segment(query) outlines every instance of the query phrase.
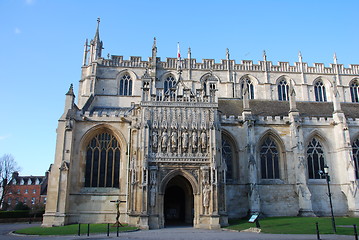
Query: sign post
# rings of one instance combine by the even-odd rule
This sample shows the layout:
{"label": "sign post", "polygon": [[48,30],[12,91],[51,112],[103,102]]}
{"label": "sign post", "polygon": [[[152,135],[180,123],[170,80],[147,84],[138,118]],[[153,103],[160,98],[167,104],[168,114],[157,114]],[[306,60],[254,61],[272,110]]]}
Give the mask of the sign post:
{"label": "sign post", "polygon": [[254,223],[255,222],[256,223],[256,227],[259,228],[260,228],[260,225],[258,220],[259,214],[253,214],[249,220],[248,222],[250,223]]}

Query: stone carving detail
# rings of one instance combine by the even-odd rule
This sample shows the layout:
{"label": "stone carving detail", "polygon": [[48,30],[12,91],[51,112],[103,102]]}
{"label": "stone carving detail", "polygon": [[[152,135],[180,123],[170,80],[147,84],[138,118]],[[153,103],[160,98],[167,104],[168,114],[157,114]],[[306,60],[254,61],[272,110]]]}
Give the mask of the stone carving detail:
{"label": "stone carving detail", "polygon": [[201,146],[203,152],[207,147],[207,136],[205,131],[202,131],[201,136]]}
{"label": "stone carving detail", "polygon": [[208,214],[209,212],[210,195],[211,193],[210,184],[205,184],[203,188],[203,200],[204,214]]}
{"label": "stone carving detail", "polygon": [[182,134],[182,147],[184,152],[187,152],[189,141],[189,135],[187,131],[184,131]]}
{"label": "stone carving detail", "polygon": [[172,131],[171,136],[171,144],[172,152],[176,151],[178,143],[177,139],[178,139],[177,133],[176,131]]}
{"label": "stone carving detail", "polygon": [[152,147],[154,152],[157,152],[158,144],[158,135],[157,131],[153,131],[152,134]]}
{"label": "stone carving detail", "polygon": [[162,140],[161,144],[163,152],[164,151],[166,151],[168,142],[168,135],[166,130],[165,129],[162,133]]}

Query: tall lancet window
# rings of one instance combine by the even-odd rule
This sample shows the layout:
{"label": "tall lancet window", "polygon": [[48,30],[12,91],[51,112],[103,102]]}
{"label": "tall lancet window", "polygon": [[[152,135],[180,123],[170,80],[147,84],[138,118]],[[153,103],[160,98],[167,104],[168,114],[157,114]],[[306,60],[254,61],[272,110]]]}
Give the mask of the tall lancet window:
{"label": "tall lancet window", "polygon": [[358,82],[356,79],[354,82],[353,80],[351,84],[350,85],[350,90],[352,102],[359,102],[358,94],[359,88]]}
{"label": "tall lancet window", "polygon": [[324,178],[324,176],[322,177],[319,173],[320,170],[324,171],[325,159],[324,152],[321,143],[315,138],[313,138],[309,143],[307,149],[307,153],[308,171],[309,179],[319,179]]}
{"label": "tall lancet window", "polygon": [[86,160],[85,183],[85,187],[112,187],[119,188],[119,179],[120,157],[120,148],[118,142],[114,136],[109,133],[105,132],[97,135],[91,140],[87,147],[86,152]]}
{"label": "tall lancet window", "polygon": [[355,166],[355,171],[356,179],[359,179],[359,139],[356,139],[353,143],[352,145],[353,157],[354,162]]}
{"label": "tall lancet window", "polygon": [[278,87],[278,100],[283,101],[289,101],[289,86],[286,80],[285,79],[281,79],[283,80],[280,80],[277,87]]}
{"label": "tall lancet window", "polygon": [[124,74],[120,80],[119,93],[119,95],[124,96],[131,96],[132,94],[132,80],[129,74]]}
{"label": "tall lancet window", "polygon": [[235,169],[232,169],[235,167],[233,163],[234,159],[234,148],[232,142],[224,135],[222,135],[222,157],[227,166],[226,179],[229,180],[233,180],[233,174],[234,176]]}
{"label": "tall lancet window", "polygon": [[165,95],[169,95],[170,93],[170,91],[169,90],[174,87],[176,82],[174,77],[171,75],[167,77],[164,82],[164,93]]}
{"label": "tall lancet window", "polygon": [[322,81],[321,80],[317,80],[319,81],[316,81],[314,85],[315,99],[318,102],[326,102],[327,100],[325,87]]}
{"label": "tall lancet window", "polygon": [[[252,82],[250,78],[247,77],[245,78],[241,81],[241,91],[240,96],[243,100],[244,91],[246,91],[247,90],[249,95],[248,96],[249,99],[254,99],[254,87]],[[245,84],[246,82],[247,86],[245,87],[244,83]]]}
{"label": "tall lancet window", "polygon": [[260,152],[261,168],[261,175],[262,179],[279,179],[279,155],[276,143],[275,142],[272,137],[266,137],[261,146]]}

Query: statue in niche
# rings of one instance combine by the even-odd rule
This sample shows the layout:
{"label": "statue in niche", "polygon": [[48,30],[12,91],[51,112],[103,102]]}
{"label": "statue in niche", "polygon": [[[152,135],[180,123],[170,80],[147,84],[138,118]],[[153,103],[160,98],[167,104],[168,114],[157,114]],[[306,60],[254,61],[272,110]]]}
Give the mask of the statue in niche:
{"label": "statue in niche", "polygon": [[153,207],[156,205],[156,186],[154,185],[152,185],[150,191],[150,206]]}
{"label": "statue in niche", "polygon": [[203,190],[203,200],[204,214],[208,214],[209,211],[207,210],[209,209],[210,195],[211,189],[210,191],[210,186],[209,184],[205,184]]}
{"label": "statue in niche", "polygon": [[157,150],[158,144],[158,135],[157,131],[153,131],[152,136],[152,146],[154,150]]}
{"label": "statue in niche", "polygon": [[177,140],[178,136],[177,138],[177,133],[176,131],[172,131],[171,136],[171,148],[174,150],[178,149],[177,148],[178,143]]}
{"label": "statue in niche", "polygon": [[207,147],[207,136],[205,131],[202,131],[201,136],[201,146],[202,150],[205,150]]}
{"label": "statue in niche", "polygon": [[167,130],[163,131],[162,135],[162,139],[161,146],[162,144],[162,149],[165,149],[163,150],[167,149],[168,137],[167,131],[165,131]]}
{"label": "statue in niche", "polygon": [[198,142],[197,131],[193,131],[192,134],[192,147],[193,149],[197,149]]}
{"label": "statue in niche", "polygon": [[189,139],[189,133],[186,131],[185,130],[182,134],[182,147],[185,151],[186,150],[188,149]]}

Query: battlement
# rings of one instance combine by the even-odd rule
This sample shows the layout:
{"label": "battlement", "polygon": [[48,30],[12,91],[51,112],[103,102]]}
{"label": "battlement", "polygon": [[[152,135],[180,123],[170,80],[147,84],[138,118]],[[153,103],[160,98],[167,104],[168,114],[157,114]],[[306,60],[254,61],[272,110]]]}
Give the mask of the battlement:
{"label": "battlement", "polygon": [[[288,62],[278,62],[276,66],[270,61],[259,61],[257,65],[251,60],[242,60],[240,64],[233,60],[221,60],[220,63],[216,63],[214,59],[202,59],[202,62],[199,62],[195,59],[183,59],[181,63],[183,69],[202,70],[226,70],[241,71],[264,72],[266,71],[271,72],[303,73],[328,74],[357,75],[359,74],[359,64],[350,64],[348,68],[345,68],[343,64],[330,64],[329,67],[324,65],[324,63],[314,63],[312,67],[303,62],[295,62],[293,66]],[[110,59],[100,58],[98,61],[100,65],[115,67],[130,67],[145,68],[150,67],[152,61],[151,57],[146,61],[142,60],[142,58],[137,56],[131,56],[128,60],[124,60],[123,56],[118,56],[112,55]],[[166,69],[177,69],[178,62],[177,58],[166,58],[166,61],[161,61],[161,59],[157,57],[157,66]]]}

